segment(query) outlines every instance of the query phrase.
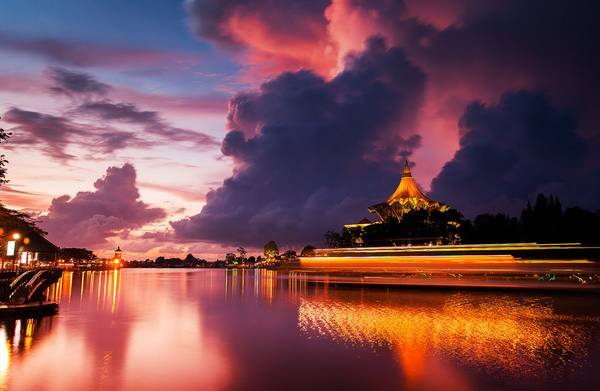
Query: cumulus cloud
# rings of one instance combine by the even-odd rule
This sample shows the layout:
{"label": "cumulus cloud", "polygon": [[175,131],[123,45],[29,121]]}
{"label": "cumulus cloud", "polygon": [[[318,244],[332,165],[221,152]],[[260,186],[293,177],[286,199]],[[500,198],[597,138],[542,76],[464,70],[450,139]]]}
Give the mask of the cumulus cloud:
{"label": "cumulus cloud", "polygon": [[66,195],[53,199],[47,215],[41,218],[40,226],[48,232],[49,239],[64,247],[80,246],[87,247],[101,246],[107,242],[107,238],[125,233],[132,229],[138,228],[166,217],[164,209],[151,207],[139,199],[140,195],[136,183],[136,171],[133,165],[125,164],[121,167],[109,167],[105,175],[94,183],[95,191],[85,191],[79,192],[73,197]]}
{"label": "cumulus cloud", "polygon": [[480,102],[474,102],[466,109],[460,121],[461,134],[460,148],[432,182],[432,197],[451,204],[471,216],[477,213],[502,211],[512,213],[519,212],[528,199],[532,200],[538,192],[551,192],[568,201],[582,201],[586,198],[581,191],[596,193],[594,197],[599,197],[599,187],[594,188],[592,178],[586,167],[586,143],[576,132],[576,123],[573,116],[550,105],[542,93],[522,92],[506,93],[496,105],[485,105]]}
{"label": "cumulus cloud", "polygon": [[[365,39],[374,35],[384,36],[391,45],[401,47],[411,62],[422,69],[428,79],[426,98],[418,120],[425,147],[416,151],[415,158],[425,169],[426,179],[434,177],[445,161],[451,158],[458,145],[458,120],[470,101],[496,102],[505,91],[522,89],[543,90],[552,103],[572,111],[578,122],[578,132],[589,140],[599,134],[600,120],[596,108],[600,103],[600,80],[596,71],[600,66],[600,57],[595,47],[600,36],[600,26],[597,22],[598,4],[590,1],[538,0],[529,1],[511,0],[491,2],[472,1],[424,0],[388,1],[332,0],[324,2],[302,2],[301,11],[295,11],[296,1],[278,1],[273,5],[268,1],[217,1],[189,0],[188,15],[195,24],[197,36],[225,45],[229,44],[252,53],[263,53],[252,58],[264,66],[261,71],[276,62],[278,66],[270,68],[272,74],[285,70],[296,70],[300,67],[313,69],[321,75],[330,77],[343,69],[343,58],[350,52],[363,50]],[[236,40],[236,15],[253,15],[252,24],[238,31],[251,33]],[[288,40],[277,43],[287,51],[270,51],[269,39],[255,39],[254,31],[265,32],[274,39]],[[295,26],[312,26],[313,37]],[[303,57],[309,53],[320,53],[317,61]],[[292,36],[303,45],[294,45],[292,40]]]}
{"label": "cumulus cloud", "polygon": [[56,94],[62,94],[70,96],[77,95],[104,95],[110,90],[110,86],[104,83],[100,82],[90,75],[86,73],[72,71],[64,68],[56,67],[51,67],[48,71],[53,84],[50,88],[51,91]]}
{"label": "cumulus cloud", "polygon": [[337,229],[341,224],[364,216],[368,205],[382,200],[391,193],[399,178],[401,156],[409,155],[419,142],[412,125],[424,89],[425,79],[422,73],[408,62],[400,49],[387,47],[381,39],[372,39],[364,54],[349,59],[346,70],[329,82],[308,71],[286,73],[262,85],[259,91],[239,94],[230,102],[229,131],[222,144],[222,152],[233,159],[236,167],[234,175],[224,181],[222,186],[207,194],[206,204],[199,214],[171,224],[179,238],[259,246],[269,239],[291,244],[320,243],[323,233],[329,229]]}

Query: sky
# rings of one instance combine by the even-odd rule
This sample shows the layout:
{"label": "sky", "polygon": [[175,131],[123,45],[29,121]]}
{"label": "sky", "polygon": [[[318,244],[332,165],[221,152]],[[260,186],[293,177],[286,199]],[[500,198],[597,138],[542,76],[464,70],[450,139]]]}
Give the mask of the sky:
{"label": "sky", "polygon": [[558,195],[565,206],[600,208],[600,116],[596,108],[600,100],[598,5],[592,1],[534,0],[530,1],[422,0],[186,0],[123,1],[61,0],[1,0],[0,11],[0,126],[13,134],[1,148],[9,160],[7,185],[0,186],[0,201],[7,206],[32,213],[53,242],[63,247],[88,247],[103,256],[120,245],[128,258],[195,255],[213,259],[241,245],[257,253],[264,243],[274,238],[282,249],[300,249],[307,244],[322,245],[323,233],[369,216],[367,206],[386,200],[398,184],[404,159],[410,160],[417,183],[433,198],[457,208],[467,217],[486,212],[515,214],[539,192]]}

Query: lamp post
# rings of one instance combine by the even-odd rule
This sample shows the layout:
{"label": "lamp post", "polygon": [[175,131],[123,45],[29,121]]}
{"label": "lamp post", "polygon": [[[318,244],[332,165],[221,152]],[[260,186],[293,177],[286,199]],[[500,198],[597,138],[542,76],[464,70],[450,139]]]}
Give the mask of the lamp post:
{"label": "lamp post", "polygon": [[[5,265],[5,258],[15,257],[17,252],[18,252],[17,247],[17,241],[21,238],[21,234],[17,232],[2,236],[3,239],[6,238],[8,239],[6,243],[6,253],[2,254],[1,268],[4,269]],[[13,259],[13,267],[14,265],[14,258]]]}
{"label": "lamp post", "polygon": [[16,259],[18,255],[18,247],[17,245],[18,241],[21,237],[20,233],[17,232],[12,234],[12,238],[14,242],[13,262],[12,268],[14,271],[15,267]]}

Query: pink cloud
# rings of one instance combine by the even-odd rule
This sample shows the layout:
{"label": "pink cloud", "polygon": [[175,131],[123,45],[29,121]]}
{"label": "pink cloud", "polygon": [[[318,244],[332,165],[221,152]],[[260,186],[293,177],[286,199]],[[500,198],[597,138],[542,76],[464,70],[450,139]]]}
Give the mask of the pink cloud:
{"label": "pink cloud", "polygon": [[40,218],[40,226],[49,232],[49,239],[62,246],[96,246],[105,244],[107,238],[128,232],[129,230],[138,228],[161,219],[166,215],[164,209],[151,207],[139,199],[139,194],[136,182],[136,171],[132,164],[126,164],[121,167],[109,167],[105,175],[94,183],[95,190],[79,192],[73,197],[66,195],[53,199],[47,215]]}
{"label": "pink cloud", "polygon": [[5,184],[0,187],[0,199],[2,204],[20,209],[37,210],[37,211],[44,210],[48,207],[51,197],[47,195],[21,190],[16,185]]}
{"label": "pink cloud", "polygon": [[183,189],[177,186],[171,186],[158,184],[154,183],[144,182],[140,182],[139,185],[144,188],[155,190],[171,194],[186,201],[193,202],[201,202],[205,200],[205,191],[195,191],[187,189]]}
{"label": "pink cloud", "polygon": [[124,101],[130,101],[157,110],[165,110],[171,112],[178,112],[186,114],[210,113],[219,114],[225,114],[227,111],[229,97],[225,96],[215,95],[183,96],[177,96],[165,94],[160,94],[148,93],[126,87],[113,86],[112,96],[116,99]]}

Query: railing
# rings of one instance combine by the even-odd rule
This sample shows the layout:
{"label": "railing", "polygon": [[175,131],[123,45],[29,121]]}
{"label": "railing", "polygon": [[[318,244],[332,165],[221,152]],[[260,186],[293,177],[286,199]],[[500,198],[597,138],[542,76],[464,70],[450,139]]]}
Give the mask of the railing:
{"label": "railing", "polygon": [[62,274],[62,270],[58,269],[44,269],[42,270],[32,270],[26,271],[17,276],[11,283],[3,287],[4,291],[1,299],[12,304],[26,303],[38,300],[42,300],[42,296],[45,289],[57,281]]}

